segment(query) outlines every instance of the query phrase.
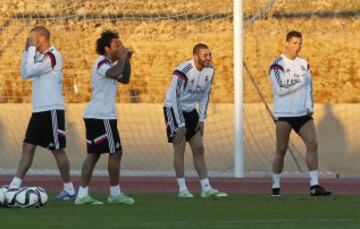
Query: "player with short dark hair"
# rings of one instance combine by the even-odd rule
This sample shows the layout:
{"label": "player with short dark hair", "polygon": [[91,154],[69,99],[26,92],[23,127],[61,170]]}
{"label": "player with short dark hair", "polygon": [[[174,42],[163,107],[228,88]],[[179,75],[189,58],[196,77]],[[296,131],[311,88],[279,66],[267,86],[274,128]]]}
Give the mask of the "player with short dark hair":
{"label": "player with short dark hair", "polygon": [[287,151],[291,130],[294,130],[301,138],[307,147],[306,160],[307,166],[309,170],[310,180],[310,194],[313,196],[322,196],[331,195],[331,192],[327,191],[319,185],[318,174],[318,148],[316,131],[312,116],[314,111],[312,78],[309,63],[298,55],[302,47],[302,34],[297,31],[292,31],[287,34],[286,39],[285,52],[278,57],[270,66],[270,75],[274,100],[274,109],[276,125],[276,152],[273,164],[273,173],[272,196],[280,196],[280,175],[284,166],[284,157]]}
{"label": "player with short dark hair", "polygon": [[[194,165],[199,177],[202,189],[201,196],[205,198],[210,196],[219,197],[224,197],[228,195],[213,188],[212,188],[209,182],[208,177],[204,154],[203,136],[204,132],[204,124],[207,117],[207,112],[210,96],[212,83],[214,78],[215,71],[211,63],[211,52],[207,45],[201,43],[194,46],[193,51],[193,58],[180,64],[173,73],[173,78],[170,86],[168,90],[164,104],[164,113],[167,130],[168,142],[173,144],[174,150],[174,166],[177,178],[179,189],[178,198],[192,198],[193,194],[188,189],[185,182],[184,165],[184,155],[187,141],[192,149]],[[195,107],[198,106],[198,111]]]}

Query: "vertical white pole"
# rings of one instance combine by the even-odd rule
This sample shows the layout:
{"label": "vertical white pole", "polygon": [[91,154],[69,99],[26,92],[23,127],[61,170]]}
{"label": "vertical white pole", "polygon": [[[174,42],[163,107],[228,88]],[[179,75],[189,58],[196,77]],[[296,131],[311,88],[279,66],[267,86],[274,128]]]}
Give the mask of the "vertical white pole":
{"label": "vertical white pole", "polygon": [[243,0],[234,0],[234,11],[233,15],[234,31],[234,122],[235,126],[234,143],[234,177],[244,177],[245,173],[244,160],[243,133],[243,8]]}

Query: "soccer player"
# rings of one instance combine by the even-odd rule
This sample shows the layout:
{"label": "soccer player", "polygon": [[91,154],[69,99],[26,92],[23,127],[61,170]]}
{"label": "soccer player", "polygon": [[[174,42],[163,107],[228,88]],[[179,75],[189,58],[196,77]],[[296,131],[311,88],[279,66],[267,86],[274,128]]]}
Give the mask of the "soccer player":
{"label": "soccer player", "polygon": [[310,196],[324,196],[331,195],[331,192],[327,191],[319,185],[318,174],[318,148],[316,131],[312,116],[313,112],[313,93],[312,78],[308,62],[304,58],[298,57],[302,47],[302,34],[297,31],[292,31],[287,34],[286,39],[285,52],[278,57],[270,66],[270,75],[274,100],[274,109],[276,124],[276,154],[273,163],[273,173],[272,196],[280,196],[280,175],[284,166],[284,157],[287,151],[290,133],[292,129],[299,135],[305,144],[307,149],[306,158],[306,163],[309,170],[310,180]]}
{"label": "soccer player", "polygon": [[99,55],[94,64],[92,70],[92,98],[85,111],[84,116],[84,120],[86,129],[87,155],[82,167],[82,173],[80,185],[75,203],[77,205],[98,205],[104,203],[93,198],[89,194],[89,185],[93,170],[101,154],[104,153],[109,153],[108,164],[108,169],[110,181],[110,194],[107,201],[110,203],[116,203],[130,205],[135,203],[134,199],[125,195],[121,190],[119,184],[119,179],[120,165],[122,154],[122,148],[117,127],[116,107],[115,106],[116,102],[117,82],[125,84],[129,83],[131,70],[130,60],[132,52],[123,45],[118,34],[111,31],[106,31],[101,34],[96,43],[96,50]]}
{"label": "soccer player", "polygon": [[50,32],[44,26],[36,26],[31,30],[30,37],[26,39],[25,50],[22,59],[22,80],[32,79],[32,100],[33,112],[27,128],[23,145],[22,155],[17,170],[16,175],[12,180],[10,184],[10,188],[19,188],[24,177],[32,164],[36,147],[39,146],[49,149],[55,158],[64,184],[64,190],[59,193],[55,198],[57,200],[75,200],[75,192],[70,175],[70,165],[64,149],[66,145],[65,118],[65,111],[64,100],[62,94],[62,61],[61,54],[50,44]]}
{"label": "soccer player", "polygon": [[[192,198],[193,194],[188,189],[185,182],[184,171],[184,155],[187,141],[192,149],[194,165],[200,179],[202,190],[201,197],[225,197],[228,195],[211,187],[208,177],[204,154],[203,136],[204,132],[204,124],[207,117],[207,112],[211,89],[212,82],[214,77],[214,69],[211,63],[211,52],[207,45],[200,43],[193,47],[193,59],[182,62],[173,72],[171,85],[168,90],[164,104],[164,113],[167,130],[168,142],[173,144],[174,152],[174,165],[179,189],[178,198]],[[197,104],[199,112],[196,109]]]}

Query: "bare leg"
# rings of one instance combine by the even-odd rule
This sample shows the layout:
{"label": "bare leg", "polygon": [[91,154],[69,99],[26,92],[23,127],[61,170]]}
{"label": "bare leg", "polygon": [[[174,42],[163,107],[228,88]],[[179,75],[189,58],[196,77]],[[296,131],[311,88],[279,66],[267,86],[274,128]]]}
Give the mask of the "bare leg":
{"label": "bare leg", "polygon": [[94,168],[97,162],[100,157],[100,154],[96,153],[88,153],[86,158],[82,166],[82,174],[80,184],[81,187],[86,187],[89,185]]}
{"label": "bare leg", "polygon": [[67,183],[71,182],[70,171],[70,164],[65,151],[64,149],[59,149],[61,150],[53,150],[51,151],[55,158],[60,172],[61,178],[62,176],[63,183]]}
{"label": "bare leg", "polygon": [[299,134],[306,146],[307,150],[307,154],[306,158],[307,166],[309,170],[311,195],[314,196],[325,196],[332,195],[330,191],[324,189],[323,187],[319,186],[318,171],[318,145],[317,141],[316,130],[313,120],[309,120],[299,131]]}
{"label": "bare leg", "polygon": [[200,179],[200,180],[204,179],[208,177],[207,170],[207,168],[205,160],[204,151],[203,140],[201,135],[200,132],[198,132],[190,139],[189,143],[192,150],[193,156],[193,160],[194,166],[197,172]]}
{"label": "bare leg", "polygon": [[16,174],[16,177],[23,179],[30,168],[32,164],[36,147],[37,146],[27,143],[23,143],[23,150],[21,158],[19,162]]}
{"label": "bare leg", "polygon": [[121,159],[122,155],[122,151],[118,151],[118,152],[111,154],[109,154],[108,165],[108,170],[110,182],[111,186],[115,186],[119,185],[120,167]]}
{"label": "bare leg", "polygon": [[184,176],[184,158],[186,143],[186,141],[185,136],[179,144],[174,144],[173,142],[174,154],[174,160],[173,162],[175,171],[177,178],[183,178]]}
{"label": "bare leg", "polygon": [[300,129],[299,134],[306,146],[307,150],[306,162],[308,167],[309,171],[317,170],[318,168],[318,145],[317,141],[316,130],[313,120],[310,120]]}
{"label": "bare leg", "polygon": [[276,152],[275,157],[273,163],[273,173],[275,174],[279,174],[282,172],[284,165],[284,158],[288,148],[288,144],[291,131],[291,127],[287,122],[281,121],[277,121],[276,124]]}

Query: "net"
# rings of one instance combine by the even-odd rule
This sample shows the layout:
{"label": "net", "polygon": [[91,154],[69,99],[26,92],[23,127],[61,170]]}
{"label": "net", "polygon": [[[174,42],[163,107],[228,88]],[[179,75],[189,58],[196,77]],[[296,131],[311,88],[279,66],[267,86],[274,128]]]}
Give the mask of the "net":
{"label": "net", "polygon": [[[216,71],[204,140],[208,167],[211,175],[233,176],[233,20],[233,1],[200,0],[122,1],[107,0],[103,1],[63,0],[43,1],[38,0],[20,1],[2,0],[0,11],[0,100],[1,104],[0,117],[0,173],[14,173],[21,150],[21,144],[31,112],[31,82],[20,80],[20,60],[26,36],[34,25],[44,25],[51,30],[53,45],[59,49],[63,57],[64,77],[63,86],[66,103],[67,135],[67,149],[73,174],[79,174],[82,162],[86,155],[82,113],[91,96],[90,80],[91,67],[96,57],[95,42],[100,33],[107,29],[118,31],[124,44],[128,45],[135,51],[132,61],[133,70],[131,84],[119,86],[117,99],[118,105],[119,129],[124,149],[122,168],[125,175],[174,175],[172,165],[172,147],[166,141],[162,104],[174,68],[182,61],[191,57],[192,47],[200,41],[211,46]],[[323,0],[316,3],[293,0],[245,0],[244,7],[245,74],[244,79],[244,130],[247,174],[268,174],[271,170],[271,163],[275,148],[274,124],[271,115],[271,88],[267,75],[269,63],[282,51],[284,34],[291,29],[297,29],[306,34],[306,44],[311,43],[310,47],[304,50],[303,56],[308,57],[315,75],[314,82],[317,86],[315,98],[316,102],[340,102],[359,103],[359,60],[359,47],[355,41],[359,35],[359,21],[355,15],[360,9],[360,3],[348,0],[340,1]],[[285,162],[285,172],[292,173],[306,171],[304,160],[304,146],[295,135]],[[57,174],[56,164],[51,155],[39,148],[30,173]],[[194,175],[191,153],[187,147],[185,167],[188,175]],[[107,159],[104,155],[98,163],[95,174],[106,174]],[[347,90],[334,89],[339,82],[350,81],[342,86]],[[332,172],[332,167],[322,167],[322,171]],[[324,75],[338,76],[333,79],[318,77]],[[329,59],[330,53],[338,53]]]}

